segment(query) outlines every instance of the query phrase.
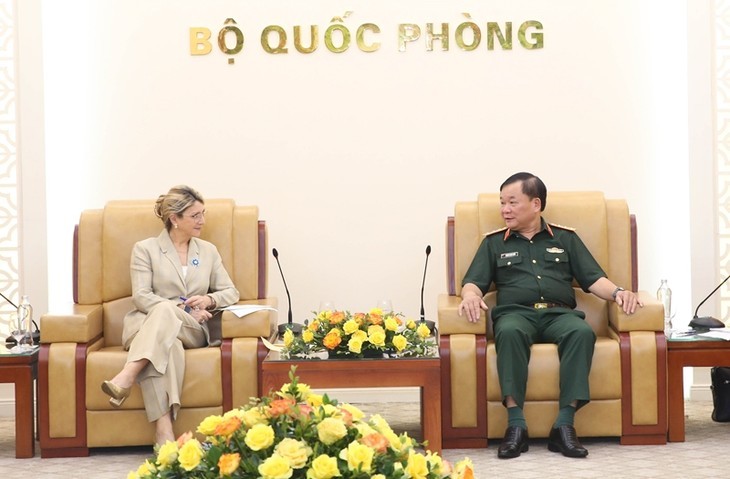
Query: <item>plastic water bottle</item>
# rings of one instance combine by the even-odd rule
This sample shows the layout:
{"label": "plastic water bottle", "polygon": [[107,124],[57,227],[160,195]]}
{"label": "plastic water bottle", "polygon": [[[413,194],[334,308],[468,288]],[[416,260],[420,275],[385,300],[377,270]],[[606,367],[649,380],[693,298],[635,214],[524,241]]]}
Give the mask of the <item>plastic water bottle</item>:
{"label": "plastic water bottle", "polygon": [[657,291],[657,299],[663,304],[664,308],[664,325],[665,331],[672,331],[672,321],[671,308],[672,292],[670,287],[669,287],[666,279],[662,279],[660,286]]}
{"label": "plastic water bottle", "polygon": [[29,345],[32,345],[32,330],[33,310],[32,306],[29,301],[28,295],[24,295],[21,297],[21,301],[18,307],[18,315],[20,323],[23,327],[26,333],[26,338],[24,342]]}

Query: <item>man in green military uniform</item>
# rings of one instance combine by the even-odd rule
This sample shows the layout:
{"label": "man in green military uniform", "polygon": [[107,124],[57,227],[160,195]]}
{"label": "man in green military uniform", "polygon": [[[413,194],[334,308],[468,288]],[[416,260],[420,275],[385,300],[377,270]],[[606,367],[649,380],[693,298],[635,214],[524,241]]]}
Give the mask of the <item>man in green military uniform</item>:
{"label": "man in green military uniform", "polygon": [[569,457],[585,457],[589,453],[579,442],[573,424],[575,411],[590,401],[588,380],[596,337],[591,327],[584,320],[584,313],[575,309],[576,303],[572,280],[576,280],[584,291],[589,291],[602,299],[615,301],[628,314],[632,314],[641,303],[633,292],[627,291],[611,282],[575,232],[568,228],[547,224],[540,214],[545,209],[547,193],[545,185],[538,177],[525,172],[512,175],[500,187],[501,213],[506,226],[484,238],[463,281],[459,314],[466,314],[468,321],[477,322],[481,309],[488,309],[482,298],[493,282],[497,290],[497,304],[492,312],[499,379],[504,403],[508,410],[508,426],[498,452],[499,458],[513,458],[528,450],[528,432],[523,410],[531,345],[537,342],[557,343],[560,360],[560,389],[559,412],[548,439],[548,448]]}

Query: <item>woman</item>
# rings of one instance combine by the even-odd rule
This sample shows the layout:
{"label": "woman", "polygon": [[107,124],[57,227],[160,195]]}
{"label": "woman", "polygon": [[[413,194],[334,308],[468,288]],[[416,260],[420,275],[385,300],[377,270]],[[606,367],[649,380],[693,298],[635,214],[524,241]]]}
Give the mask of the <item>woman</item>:
{"label": "woman", "polygon": [[205,222],[204,200],[198,192],[187,186],[175,186],[166,194],[159,197],[155,206],[155,213],[163,221],[165,228],[158,237],[146,239],[135,244],[131,259],[131,274],[134,309],[124,317],[123,346],[129,351],[125,367],[111,380],[103,382],[102,389],[110,398],[110,403],[115,407],[120,407],[130,393],[133,384],[136,380],[141,388],[148,420],[156,423],[156,443],[163,444],[168,440],[175,440],[172,424],[180,407],[180,396],[184,374],[184,349],[204,347],[209,344],[210,337],[207,322],[212,316],[211,310],[237,303],[239,293],[222,264],[221,258],[215,246],[199,238]]}

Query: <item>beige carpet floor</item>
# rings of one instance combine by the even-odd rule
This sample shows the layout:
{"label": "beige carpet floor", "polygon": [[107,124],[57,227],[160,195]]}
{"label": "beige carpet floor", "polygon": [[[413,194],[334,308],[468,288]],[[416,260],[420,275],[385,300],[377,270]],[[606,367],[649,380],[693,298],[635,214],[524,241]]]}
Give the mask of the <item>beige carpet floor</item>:
{"label": "beige carpet floor", "polygon": [[[591,453],[586,459],[570,459],[547,450],[545,440],[531,440],[529,452],[516,459],[500,460],[496,458],[497,442],[492,443],[488,449],[443,450],[443,457],[454,462],[468,455],[476,465],[476,477],[484,479],[505,478],[719,478],[730,476],[730,423],[715,423],[710,418],[712,407],[710,402],[687,402],[686,443],[670,443],[664,446],[621,446],[615,438],[582,440]],[[93,450],[90,456],[85,458],[41,459],[38,445],[36,445],[36,458],[15,460],[14,419],[0,417],[0,469],[3,477],[70,479],[70,478],[101,479],[124,478],[151,454],[151,448],[121,448]],[[370,406],[357,403],[366,413],[380,412],[397,431],[407,431],[412,436],[420,440],[418,403],[389,403]]]}

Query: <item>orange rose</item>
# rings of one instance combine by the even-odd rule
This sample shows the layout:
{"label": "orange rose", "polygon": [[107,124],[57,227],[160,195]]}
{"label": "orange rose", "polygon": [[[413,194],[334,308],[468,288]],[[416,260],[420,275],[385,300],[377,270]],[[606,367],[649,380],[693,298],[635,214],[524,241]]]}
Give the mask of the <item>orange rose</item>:
{"label": "orange rose", "polygon": [[226,420],[217,425],[212,435],[228,437],[232,435],[235,431],[239,429],[242,423],[238,417],[232,416]]}
{"label": "orange rose", "polygon": [[308,404],[299,404],[299,409],[300,417],[305,418],[309,417],[311,413],[315,410]]}
{"label": "orange rose", "polygon": [[189,431],[184,433],[178,437],[177,442],[178,448],[180,448],[188,441],[193,438],[193,433]]}
{"label": "orange rose", "polygon": [[362,325],[365,320],[366,316],[365,313],[356,313],[353,315],[353,319],[360,325]]}
{"label": "orange rose", "polygon": [[341,408],[338,410],[342,417],[343,422],[348,426],[352,426],[353,418],[353,416],[348,410]]}
{"label": "orange rose", "polygon": [[379,433],[375,432],[365,436],[361,438],[361,443],[373,449],[379,453],[383,453],[386,451],[390,444],[387,438]]}
{"label": "orange rose", "polygon": [[228,476],[232,474],[239,467],[240,461],[240,453],[233,453],[231,454],[222,454],[219,459],[218,466],[221,476]]}
{"label": "orange rose", "polygon": [[296,402],[291,398],[283,398],[274,400],[270,403],[268,408],[267,413],[270,417],[277,417],[282,415],[286,415],[291,413],[292,407]]}
{"label": "orange rose", "polygon": [[334,329],[329,332],[323,339],[323,343],[326,348],[330,350],[333,350],[338,347],[342,340],[340,334],[338,330]]}
{"label": "orange rose", "polygon": [[371,324],[376,325],[381,325],[383,322],[383,315],[377,312],[375,312],[371,311],[369,317]]}
{"label": "orange rose", "polygon": [[340,311],[334,311],[329,319],[330,324],[334,325],[337,324],[341,323],[345,318],[345,316],[344,312]]}

